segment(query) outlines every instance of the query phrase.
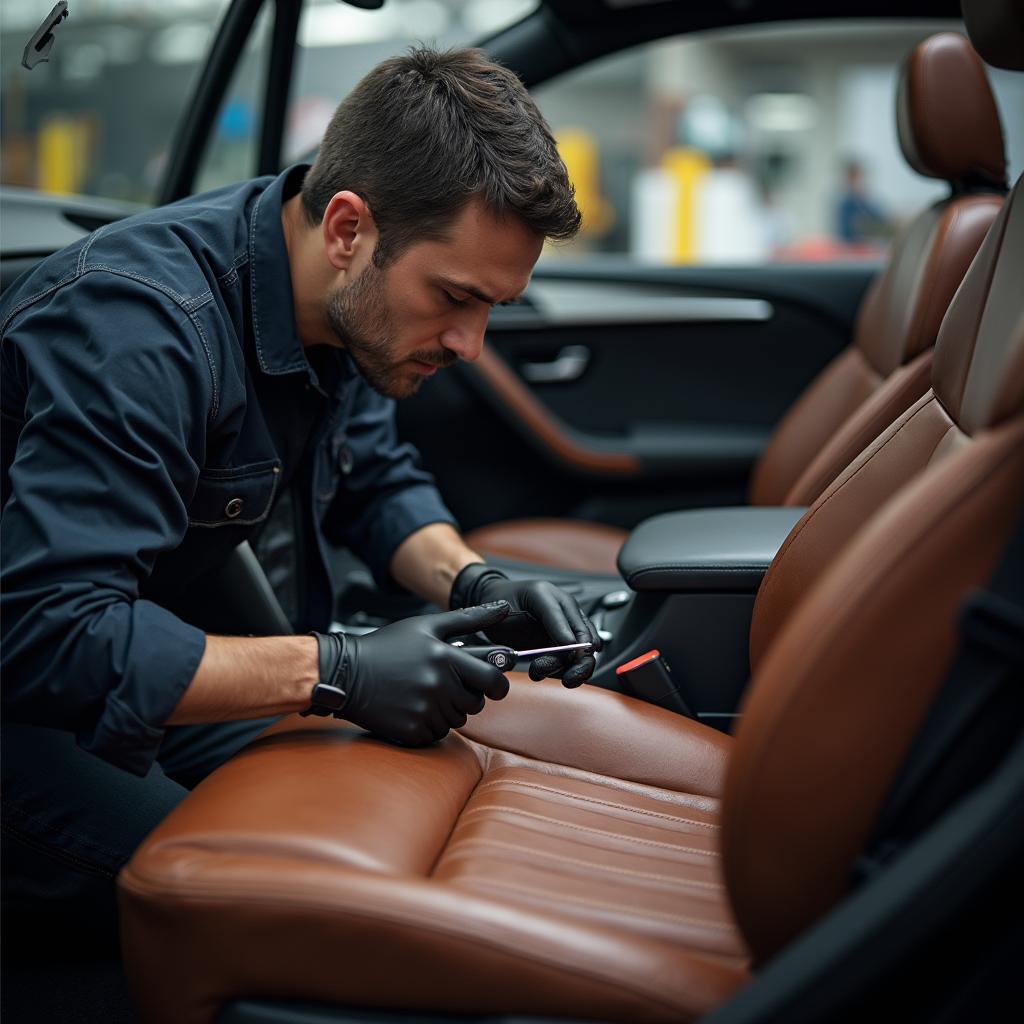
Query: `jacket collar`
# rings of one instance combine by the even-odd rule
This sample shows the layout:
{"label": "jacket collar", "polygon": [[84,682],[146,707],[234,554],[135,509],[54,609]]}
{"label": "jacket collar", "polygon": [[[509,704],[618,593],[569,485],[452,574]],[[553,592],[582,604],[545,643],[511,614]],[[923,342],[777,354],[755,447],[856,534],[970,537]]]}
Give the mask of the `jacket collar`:
{"label": "jacket collar", "polygon": [[315,384],[315,376],[296,334],[290,268],[281,219],[283,202],[298,192],[309,165],[299,164],[289,168],[273,179],[259,195],[252,208],[249,223],[249,257],[253,330],[260,369],[271,376],[303,371],[307,372]]}

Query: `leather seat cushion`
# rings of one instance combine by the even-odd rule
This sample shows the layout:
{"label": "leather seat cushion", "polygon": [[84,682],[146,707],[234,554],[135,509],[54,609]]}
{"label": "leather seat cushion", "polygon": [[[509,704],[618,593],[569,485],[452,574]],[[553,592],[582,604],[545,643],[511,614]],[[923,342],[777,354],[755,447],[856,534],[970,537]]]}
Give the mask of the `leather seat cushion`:
{"label": "leather seat cushion", "polygon": [[[287,718],[204,782],[153,834],[121,875],[123,945],[148,1021],[211,1021],[226,999],[263,993],[339,1003],[457,1012],[562,1014],[625,1021],[691,1020],[721,1002],[747,979],[747,952],[726,902],[719,850],[719,800],[731,738],[659,709],[594,687],[571,691],[516,675],[510,696],[472,721],[475,728],[415,752],[377,741],[344,723]],[[596,763],[628,769],[614,776],[591,770]]]}

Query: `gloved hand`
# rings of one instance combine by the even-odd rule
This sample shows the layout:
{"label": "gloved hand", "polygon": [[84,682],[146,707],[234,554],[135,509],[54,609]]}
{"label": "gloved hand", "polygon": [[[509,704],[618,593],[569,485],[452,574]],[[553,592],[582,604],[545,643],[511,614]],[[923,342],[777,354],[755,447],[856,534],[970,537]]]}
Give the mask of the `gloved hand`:
{"label": "gloved hand", "polygon": [[[502,572],[483,563],[472,563],[464,567],[453,582],[449,603],[453,609],[502,600],[509,602],[512,613],[483,629],[492,642],[520,650],[580,642],[593,643],[593,651],[600,650],[602,643],[596,629],[571,595],[567,594],[548,581],[537,580],[513,581]],[[549,675],[560,678],[566,687],[578,687],[591,676],[597,664],[592,653],[576,651],[558,655],[544,655],[533,660],[528,673],[536,681]]]}
{"label": "gloved hand", "polygon": [[348,697],[335,717],[345,718],[384,739],[404,745],[421,746],[441,739],[452,729],[465,725],[468,716],[481,712],[487,697],[498,701],[508,695],[509,681],[498,669],[447,643],[445,639],[492,627],[510,614],[510,604],[501,600],[485,606],[407,618],[360,637],[337,633],[317,634],[320,653],[320,681],[340,687]]}

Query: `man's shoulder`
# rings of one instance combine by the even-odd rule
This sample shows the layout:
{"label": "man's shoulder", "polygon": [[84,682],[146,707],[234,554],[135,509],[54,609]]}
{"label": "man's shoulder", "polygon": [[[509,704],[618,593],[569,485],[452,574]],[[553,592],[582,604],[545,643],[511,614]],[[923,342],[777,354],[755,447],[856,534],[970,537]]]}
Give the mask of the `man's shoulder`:
{"label": "man's shoulder", "polygon": [[263,178],[234,184],[171,204],[144,211],[107,225],[47,258],[11,288],[0,305],[0,325],[6,326],[12,316],[58,291],[80,285],[92,274],[109,275],[158,295],[187,313],[209,298],[216,285],[238,271],[248,259],[248,211],[270,179]]}
{"label": "man's shoulder", "polygon": [[249,210],[266,185],[267,179],[254,179],[228,186],[125,218],[96,232],[82,256],[81,270],[85,272],[104,269],[130,276],[161,291],[184,308],[193,304],[225,278],[236,272],[247,259],[249,251]]}

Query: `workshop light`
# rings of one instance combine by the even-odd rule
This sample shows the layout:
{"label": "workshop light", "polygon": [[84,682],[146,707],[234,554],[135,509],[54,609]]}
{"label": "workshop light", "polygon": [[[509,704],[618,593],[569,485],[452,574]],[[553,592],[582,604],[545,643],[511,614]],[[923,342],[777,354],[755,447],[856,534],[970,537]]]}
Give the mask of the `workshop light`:
{"label": "workshop light", "polygon": [[194,21],[187,21],[170,25],[160,31],[154,38],[150,47],[151,56],[158,63],[166,65],[179,65],[195,63],[204,54],[208,51],[214,28],[213,24]]}
{"label": "workshop light", "polygon": [[392,2],[379,10],[369,11],[335,3],[311,5],[303,9],[298,32],[299,45],[306,48],[338,46],[387,41],[391,39],[431,39],[442,35],[448,28],[450,17],[447,7],[438,0],[410,0],[406,3]]}
{"label": "workshop light", "polygon": [[753,129],[765,133],[790,133],[807,131],[813,127],[817,119],[817,108],[813,99],[805,94],[795,93],[761,93],[750,98],[745,105],[745,114],[747,122]]}

